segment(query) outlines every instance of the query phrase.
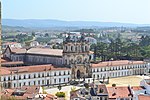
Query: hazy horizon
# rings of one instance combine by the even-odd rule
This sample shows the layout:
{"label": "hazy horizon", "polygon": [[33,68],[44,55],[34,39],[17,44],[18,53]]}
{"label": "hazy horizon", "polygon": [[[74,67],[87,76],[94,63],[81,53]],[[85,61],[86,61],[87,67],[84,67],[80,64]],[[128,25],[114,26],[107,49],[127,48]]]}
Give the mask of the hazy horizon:
{"label": "hazy horizon", "polygon": [[45,1],[39,0],[20,0],[22,1],[14,0],[13,1],[7,0],[2,0],[2,19],[41,19],[45,20],[50,19],[54,20],[71,21],[86,21],[105,22],[112,22],[140,24],[150,24],[150,13],[148,13],[150,9],[150,0],[138,0],[140,1],[134,0],[81,0],[61,0],[63,1],[58,0],[52,1],[54,0],[43,0]]}

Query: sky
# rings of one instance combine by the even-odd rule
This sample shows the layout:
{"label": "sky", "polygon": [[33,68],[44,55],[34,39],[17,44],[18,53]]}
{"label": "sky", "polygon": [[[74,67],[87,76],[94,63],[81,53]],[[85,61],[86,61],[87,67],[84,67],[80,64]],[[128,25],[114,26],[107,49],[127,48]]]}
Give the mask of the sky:
{"label": "sky", "polygon": [[145,24],[150,24],[150,0],[2,0],[2,18],[5,19],[53,19],[71,21],[90,21],[109,22],[121,22],[126,23]]}

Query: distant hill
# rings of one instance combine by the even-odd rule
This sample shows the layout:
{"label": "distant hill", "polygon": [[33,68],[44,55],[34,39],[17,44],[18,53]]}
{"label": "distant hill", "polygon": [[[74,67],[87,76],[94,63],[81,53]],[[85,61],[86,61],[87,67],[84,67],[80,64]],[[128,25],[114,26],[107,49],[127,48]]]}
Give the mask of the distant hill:
{"label": "distant hill", "polygon": [[15,19],[2,19],[2,25],[13,26],[28,27],[44,27],[42,28],[47,27],[123,27],[121,26],[128,27],[137,27],[150,26],[150,25],[138,24],[126,23],[110,22],[105,22],[89,21],[70,21],[54,20],[50,19],[46,20],[38,19],[27,19],[23,20]]}

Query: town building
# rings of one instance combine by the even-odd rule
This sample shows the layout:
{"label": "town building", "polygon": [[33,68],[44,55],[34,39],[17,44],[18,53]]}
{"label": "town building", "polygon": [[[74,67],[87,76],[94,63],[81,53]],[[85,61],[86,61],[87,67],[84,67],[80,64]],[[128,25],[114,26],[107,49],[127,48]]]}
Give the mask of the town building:
{"label": "town building", "polygon": [[[3,57],[8,59],[12,61],[23,61],[24,63],[28,65],[43,64],[51,64],[59,66],[62,66],[63,64],[63,50],[61,49],[57,49],[41,48],[31,48],[27,49],[23,48],[12,48],[8,46],[3,53]],[[94,59],[94,56],[92,51],[89,52],[90,58],[91,60]]]}
{"label": "town building", "polygon": [[86,41],[83,35],[80,38],[74,37],[71,38],[70,34],[63,43],[63,64],[70,67],[71,69],[72,75],[71,77],[75,79],[80,78],[91,77],[92,73],[91,72],[91,68],[90,61],[91,59],[89,55],[90,55],[90,45],[88,41]]}
{"label": "town building", "polygon": [[1,92],[1,99],[4,100],[57,100],[57,97],[54,96],[50,94],[46,94],[42,91],[45,91],[41,88],[43,87],[37,86],[24,86],[20,88],[3,89]]}
{"label": "town building", "polygon": [[92,84],[94,85],[92,85],[91,83],[92,86],[90,88],[86,89],[87,88],[82,88],[78,90],[72,91],[70,93],[70,100],[108,100],[108,92],[106,87],[107,86],[103,84],[97,85]]}
{"label": "town building", "polygon": [[110,78],[117,77],[129,76],[134,75],[142,75],[146,73],[147,73],[148,64],[146,62],[142,61],[135,61],[123,60],[120,60],[116,61],[110,61],[102,62],[94,64],[95,63],[91,64],[92,66],[92,77],[95,79],[97,79]]}
{"label": "town building", "polygon": [[133,95],[133,100],[150,100],[150,78],[145,78],[147,79],[143,79],[140,83],[140,86],[133,86],[131,87],[131,91]]}
{"label": "town building", "polygon": [[122,86],[118,87],[120,86],[116,87],[117,86],[113,87],[107,87],[108,94],[109,96],[109,100],[134,100],[132,98],[132,94],[130,90],[130,87],[126,86]]}
{"label": "town building", "polygon": [[35,47],[40,45],[38,41],[33,41],[30,43],[30,47]]}
{"label": "town building", "polygon": [[13,42],[5,42],[7,43],[2,43],[2,49],[4,49],[8,47],[9,46],[10,47],[21,48],[21,46],[22,48],[21,43]]}
{"label": "town building", "polygon": [[64,84],[68,83],[71,79],[71,70],[68,68],[58,68],[54,66],[50,65],[33,65],[35,66],[30,66],[14,67],[3,67],[0,69],[1,73],[0,72],[1,78],[1,83],[4,88],[13,88],[25,86],[34,86],[32,85],[39,86],[50,86],[58,84]]}

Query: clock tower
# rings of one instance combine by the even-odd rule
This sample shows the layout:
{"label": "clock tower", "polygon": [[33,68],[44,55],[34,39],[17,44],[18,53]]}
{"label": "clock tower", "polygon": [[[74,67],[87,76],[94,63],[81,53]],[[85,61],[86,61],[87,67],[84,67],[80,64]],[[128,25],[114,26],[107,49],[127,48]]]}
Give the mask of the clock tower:
{"label": "clock tower", "polygon": [[66,66],[70,67],[71,69],[72,74],[71,75],[72,79],[76,79],[88,77],[91,77],[91,69],[89,55],[90,57],[89,52],[90,46],[89,42],[85,40],[84,35],[83,33],[80,37],[73,35],[72,36],[70,32],[63,42],[63,64]]}

